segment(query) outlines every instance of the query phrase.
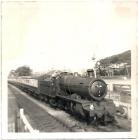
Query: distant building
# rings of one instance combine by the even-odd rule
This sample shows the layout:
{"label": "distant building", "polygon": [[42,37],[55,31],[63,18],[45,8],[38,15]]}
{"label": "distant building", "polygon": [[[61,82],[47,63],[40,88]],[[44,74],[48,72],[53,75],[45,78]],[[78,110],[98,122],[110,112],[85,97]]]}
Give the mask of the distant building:
{"label": "distant building", "polygon": [[129,65],[126,63],[122,63],[118,64],[111,64],[107,67],[105,68],[108,76],[120,75],[124,75],[130,77],[131,75],[131,65]]}

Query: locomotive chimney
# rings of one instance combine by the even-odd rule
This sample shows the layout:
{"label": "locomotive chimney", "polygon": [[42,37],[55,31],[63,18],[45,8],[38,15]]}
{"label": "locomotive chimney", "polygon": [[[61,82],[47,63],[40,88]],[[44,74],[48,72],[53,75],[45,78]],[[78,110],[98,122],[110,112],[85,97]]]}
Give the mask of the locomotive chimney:
{"label": "locomotive chimney", "polygon": [[94,70],[92,69],[88,69],[87,72],[88,77],[94,77]]}

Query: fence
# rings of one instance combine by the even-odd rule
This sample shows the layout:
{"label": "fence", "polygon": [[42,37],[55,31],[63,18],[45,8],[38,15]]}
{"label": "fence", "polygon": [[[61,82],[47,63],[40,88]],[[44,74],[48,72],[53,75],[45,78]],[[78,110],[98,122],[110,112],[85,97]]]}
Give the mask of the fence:
{"label": "fence", "polygon": [[131,103],[131,85],[125,84],[115,84],[112,83],[108,84],[108,93],[107,97],[113,99],[113,100],[122,102],[127,103]]}
{"label": "fence", "polygon": [[128,94],[131,94],[131,85],[125,84],[113,84],[113,90],[116,92],[120,92]]}
{"label": "fence", "polygon": [[15,124],[16,132],[26,132],[37,133],[40,131],[38,130],[33,129],[33,127],[31,126],[24,113],[24,109],[21,108],[18,114],[17,113],[17,118]]}
{"label": "fence", "polygon": [[113,99],[115,104],[117,105],[115,106],[117,106],[121,105],[125,111],[125,116],[129,119],[131,119],[131,85],[125,84],[115,84],[111,83],[109,84],[108,85],[108,93],[107,98]]}

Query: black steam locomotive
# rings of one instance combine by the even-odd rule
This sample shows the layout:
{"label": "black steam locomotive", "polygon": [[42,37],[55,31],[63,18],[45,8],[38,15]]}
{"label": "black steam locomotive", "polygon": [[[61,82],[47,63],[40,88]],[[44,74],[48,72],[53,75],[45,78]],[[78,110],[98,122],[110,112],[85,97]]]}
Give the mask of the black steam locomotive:
{"label": "black steam locomotive", "polygon": [[119,110],[111,99],[106,99],[105,97],[107,94],[107,86],[105,82],[103,80],[92,77],[86,77],[76,76],[71,73],[58,71],[52,71],[40,77],[36,78],[26,77],[22,77],[14,79],[10,79],[9,82],[10,83],[25,91],[30,94],[31,94],[37,98],[38,98],[47,102],[53,107],[63,109],[84,119],[88,121],[88,122],[97,123],[101,123],[106,124],[110,122],[115,122],[115,113]]}

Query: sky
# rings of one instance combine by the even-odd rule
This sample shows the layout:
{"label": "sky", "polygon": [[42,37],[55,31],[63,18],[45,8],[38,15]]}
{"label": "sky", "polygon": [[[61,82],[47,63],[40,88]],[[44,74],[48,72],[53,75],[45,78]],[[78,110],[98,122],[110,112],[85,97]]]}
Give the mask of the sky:
{"label": "sky", "polygon": [[3,58],[6,69],[9,71],[23,65],[27,65],[35,71],[46,71],[52,69],[66,69],[79,72],[82,70],[93,67],[92,57],[95,56],[96,60],[126,51],[132,49],[136,44],[136,3],[133,1],[103,1],[99,0],[71,1],[53,1],[47,0],[49,1],[33,2],[7,2],[3,3],[2,8],[3,19],[2,24],[2,38]]}

